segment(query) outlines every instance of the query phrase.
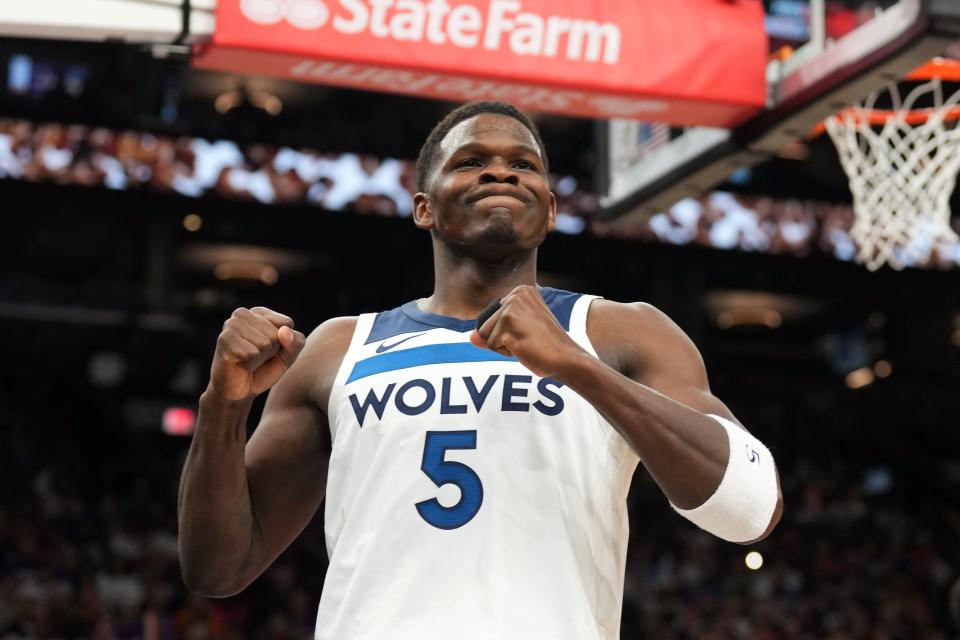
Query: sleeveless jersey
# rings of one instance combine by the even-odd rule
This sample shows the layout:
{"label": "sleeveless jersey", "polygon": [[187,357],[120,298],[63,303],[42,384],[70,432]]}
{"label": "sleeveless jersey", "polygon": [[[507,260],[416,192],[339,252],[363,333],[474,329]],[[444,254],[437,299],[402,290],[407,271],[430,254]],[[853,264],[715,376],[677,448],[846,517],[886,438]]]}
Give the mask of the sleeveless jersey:
{"label": "sleeveless jersey", "polygon": [[[427,313],[411,302],[391,311],[361,315],[331,391],[328,413],[332,442],[325,506],[326,541],[330,559],[318,613],[315,640],[505,640],[618,639],[628,532],[626,496],[638,459],[622,438],[587,401],[555,379],[537,377],[515,359],[473,346],[468,339],[475,322]],[[592,297],[543,287],[541,294],[561,325],[581,347],[596,356],[586,332],[586,320]]]}

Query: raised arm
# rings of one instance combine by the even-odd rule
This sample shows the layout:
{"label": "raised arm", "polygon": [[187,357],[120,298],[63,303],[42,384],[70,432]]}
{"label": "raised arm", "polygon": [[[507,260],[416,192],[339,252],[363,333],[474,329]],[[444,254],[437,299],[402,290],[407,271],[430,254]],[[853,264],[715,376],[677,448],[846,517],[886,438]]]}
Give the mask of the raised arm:
{"label": "raised arm", "polygon": [[636,454],[673,506],[684,516],[717,535],[742,544],[765,538],[777,523],[783,508],[778,479],[770,452],[741,426],[726,406],[710,392],[702,359],[694,344],[670,319],[649,305],[595,301],[588,317],[588,333],[600,359],[584,351],[562,330],[534,287],[519,287],[503,299],[501,309],[485,323],[473,342],[514,355],[536,374],[555,377],[585,398],[617,429]]}
{"label": "raised arm", "polygon": [[[201,397],[197,428],[181,478],[178,509],[180,563],[185,583],[190,590],[213,598],[236,594],[254,580],[305,527],[323,499],[330,442],[325,410],[329,390],[353,330],[354,319],[342,318],[325,322],[305,340],[287,317],[262,308],[236,310],[219,337],[208,387]],[[254,397],[272,387],[260,423],[247,443],[246,423]]]}
{"label": "raised arm", "polygon": [[[598,399],[611,414],[606,417],[631,444],[652,476],[678,511],[687,516],[715,496],[731,465],[731,455],[738,455],[747,460],[760,455],[755,446],[756,441],[723,403],[711,393],[702,357],[690,338],[667,316],[650,305],[640,303],[624,304],[600,300],[594,302],[588,322],[588,332],[601,360],[623,375],[613,387],[620,400]],[[756,538],[736,541],[744,543],[754,542],[767,536],[777,524],[782,513],[782,497],[776,470],[771,457],[772,476],[775,482],[775,504],[767,525]],[[730,450],[730,442],[751,446],[750,451]],[[738,487],[751,492],[754,487]],[[763,457],[771,455],[764,447]],[[750,505],[743,505],[745,513]]]}

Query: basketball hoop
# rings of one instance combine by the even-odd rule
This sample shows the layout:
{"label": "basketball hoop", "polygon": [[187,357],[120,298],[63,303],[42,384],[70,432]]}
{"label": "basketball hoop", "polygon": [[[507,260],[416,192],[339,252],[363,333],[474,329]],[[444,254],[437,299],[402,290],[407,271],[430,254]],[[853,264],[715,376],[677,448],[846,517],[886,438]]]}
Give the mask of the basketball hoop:
{"label": "basketball hoop", "polygon": [[[836,146],[853,194],[855,221],[850,233],[858,247],[857,260],[873,271],[887,263],[895,269],[924,262],[938,243],[957,241],[958,237],[951,227],[949,202],[960,166],[960,90],[944,99],[943,82],[960,82],[960,61],[936,59],[908,75],[905,80],[917,84],[902,97],[900,85],[895,82],[871,94],[861,103],[828,118],[823,125]],[[889,109],[877,106],[890,102]]]}

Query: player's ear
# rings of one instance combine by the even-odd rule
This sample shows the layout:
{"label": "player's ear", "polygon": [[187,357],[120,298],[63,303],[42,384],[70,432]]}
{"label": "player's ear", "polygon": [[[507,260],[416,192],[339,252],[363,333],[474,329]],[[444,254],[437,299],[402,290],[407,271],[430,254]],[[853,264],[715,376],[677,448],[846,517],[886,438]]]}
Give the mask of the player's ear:
{"label": "player's ear", "polygon": [[419,192],[414,196],[413,203],[413,219],[415,224],[418,228],[428,230],[434,228],[434,220],[429,201],[429,196],[425,193]]}
{"label": "player's ear", "polygon": [[557,212],[557,202],[555,194],[551,191],[549,194],[548,217],[548,231],[554,230],[556,226]]}

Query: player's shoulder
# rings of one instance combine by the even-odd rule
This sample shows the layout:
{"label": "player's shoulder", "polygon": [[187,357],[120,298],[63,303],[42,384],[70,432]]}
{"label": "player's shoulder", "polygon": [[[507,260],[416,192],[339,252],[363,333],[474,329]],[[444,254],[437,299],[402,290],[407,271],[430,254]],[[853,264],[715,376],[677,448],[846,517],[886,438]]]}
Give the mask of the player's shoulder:
{"label": "player's shoulder", "polygon": [[600,298],[593,301],[588,320],[599,328],[609,329],[624,328],[624,324],[632,328],[650,331],[664,331],[679,330],[679,328],[668,315],[653,305],[645,302],[619,302]]}
{"label": "player's shoulder", "polygon": [[358,320],[358,316],[340,316],[326,320],[311,331],[307,337],[303,352],[301,357],[343,355],[350,345]]}
{"label": "player's shoulder", "polygon": [[617,302],[604,299],[598,299],[592,302],[587,324],[588,335],[600,359],[625,374],[635,369],[637,362],[657,360],[662,354],[695,353],[699,359],[699,353],[690,338],[668,315],[653,305],[645,302]]}
{"label": "player's shoulder", "polygon": [[304,347],[294,364],[283,378],[284,385],[292,391],[291,397],[309,398],[311,402],[322,408],[327,406],[330,392],[341,364],[349,348],[358,318],[346,316],[328,319],[312,330],[307,337]]}

